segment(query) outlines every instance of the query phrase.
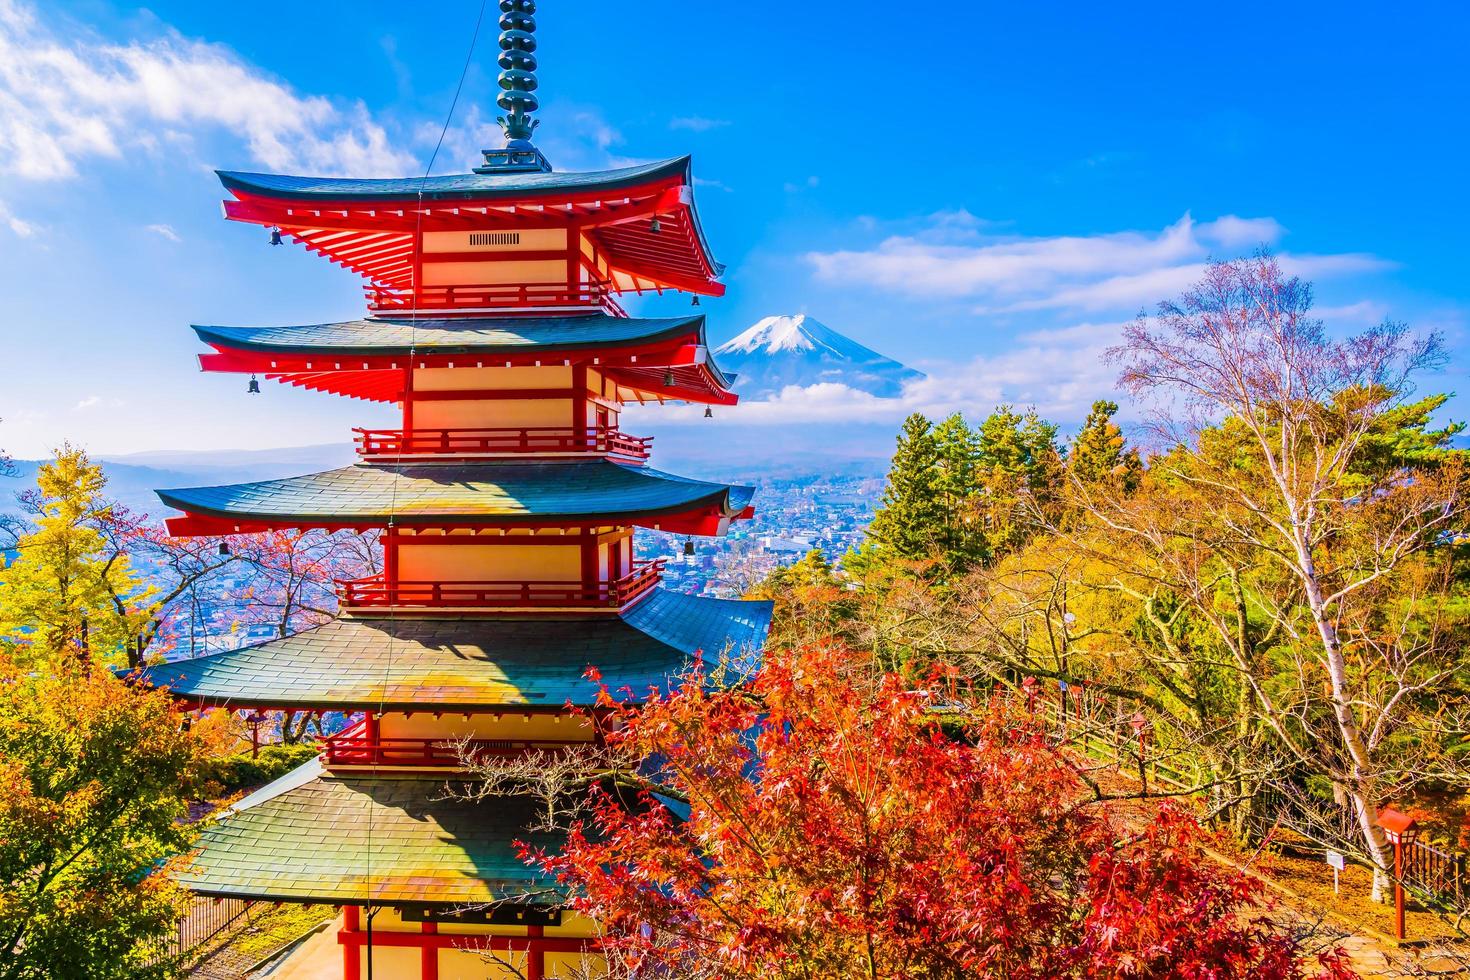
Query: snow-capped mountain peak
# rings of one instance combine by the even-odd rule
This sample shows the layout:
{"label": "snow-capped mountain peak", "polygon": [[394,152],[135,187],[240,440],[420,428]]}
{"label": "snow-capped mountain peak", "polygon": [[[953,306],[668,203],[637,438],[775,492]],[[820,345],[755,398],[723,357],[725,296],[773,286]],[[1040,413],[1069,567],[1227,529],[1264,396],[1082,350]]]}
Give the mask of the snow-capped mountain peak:
{"label": "snow-capped mountain peak", "polygon": [[765,317],[733,339],[717,349],[715,353],[749,353],[762,348],[767,353],[810,350],[825,346],[838,354],[842,345],[865,349],[804,314]]}
{"label": "snow-capped mountain peak", "polygon": [[904,382],[923,375],[860,344],[805,314],[767,316],[712,352],[719,366],[738,375],[734,388],[748,398],[770,397],[789,385],[806,386],[821,383],[840,383],[882,397],[897,397]]}

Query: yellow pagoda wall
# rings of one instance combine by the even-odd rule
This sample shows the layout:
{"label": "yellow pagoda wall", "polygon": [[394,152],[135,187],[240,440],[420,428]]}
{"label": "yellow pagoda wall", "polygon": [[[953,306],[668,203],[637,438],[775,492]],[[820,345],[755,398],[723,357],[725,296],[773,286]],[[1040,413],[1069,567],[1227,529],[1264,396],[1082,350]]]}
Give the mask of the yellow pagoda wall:
{"label": "yellow pagoda wall", "polygon": [[[581,583],[582,579],[581,536],[578,529],[541,528],[533,532],[517,529],[503,535],[472,534],[468,532],[400,534],[396,546],[398,580],[405,582],[457,582],[522,581]],[[628,569],[632,556],[630,527],[603,527],[596,536],[595,581],[609,582],[615,568]],[[532,538],[541,543],[529,543]]]}
{"label": "yellow pagoda wall", "polygon": [[[423,234],[423,250],[422,283],[427,286],[507,284],[542,284],[565,283],[569,277],[567,259],[533,259],[519,260],[513,257],[519,252],[567,251],[569,238],[567,229],[521,229],[511,232],[515,240],[509,242],[472,231],[436,231]],[[448,261],[436,261],[435,256],[451,254],[455,257]]]}
{"label": "yellow pagoda wall", "polygon": [[[529,975],[527,953],[522,951],[484,951],[474,946],[485,937],[529,938],[529,930],[524,926],[470,925],[437,923],[437,935],[463,937],[463,948],[452,947],[436,949],[434,957],[438,980],[522,980]],[[424,977],[422,950],[415,948],[378,945],[373,948],[373,975],[380,980],[407,980]],[[545,952],[543,977],[547,980],[577,980],[602,973],[606,962],[596,953],[563,952]],[[592,920],[566,912],[562,925],[542,927],[544,938],[595,939],[601,932]],[[374,913],[373,930],[375,934],[392,933],[423,934],[422,923],[403,921],[397,909],[381,908]],[[365,947],[358,951],[359,976],[367,977],[367,951]],[[345,911],[340,921],[345,929],[347,920]]]}
{"label": "yellow pagoda wall", "polygon": [[580,546],[492,544],[416,545],[404,543],[398,547],[399,576],[402,581],[542,581],[575,583],[581,580]]}
{"label": "yellow pagoda wall", "polygon": [[[585,427],[596,424],[598,404],[585,400],[589,397],[600,397],[605,384],[601,374],[594,368],[586,369],[586,387],[581,393],[574,390],[574,371],[572,366],[543,364],[539,366],[427,368],[413,370],[413,390],[418,396],[427,393],[497,391],[512,392],[531,389],[568,391],[567,398],[554,397],[475,399],[471,396],[463,399],[414,398],[413,427],[417,429],[446,428],[573,427],[580,416]],[[618,414],[615,404],[605,403],[611,425],[616,425]],[[573,409],[576,403],[581,403],[581,410]]]}
{"label": "yellow pagoda wall", "polygon": [[522,714],[471,714],[467,720],[460,713],[444,714],[436,718],[433,713],[426,711],[413,713],[385,712],[379,719],[381,736],[387,738],[417,738],[450,739],[468,736],[480,739],[557,742],[591,741],[595,734],[585,718],[558,712]]}

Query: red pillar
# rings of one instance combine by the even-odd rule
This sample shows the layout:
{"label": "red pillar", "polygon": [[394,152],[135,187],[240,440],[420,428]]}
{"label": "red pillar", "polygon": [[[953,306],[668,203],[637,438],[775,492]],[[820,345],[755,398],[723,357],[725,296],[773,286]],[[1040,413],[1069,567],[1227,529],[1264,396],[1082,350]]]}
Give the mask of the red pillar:
{"label": "red pillar", "polygon": [[346,941],[346,935],[357,933],[360,927],[359,910],[356,906],[345,906],[343,910],[344,926],[338,941],[343,943],[344,966],[343,975],[345,980],[361,980],[361,960],[360,947],[354,942]]}
{"label": "red pillar", "polygon": [[1401,834],[1394,834],[1393,838],[1395,858],[1395,938],[1399,940],[1405,940],[1405,894],[1403,884],[1403,839]]}
{"label": "red pillar", "polygon": [[545,972],[545,952],[542,945],[539,941],[544,935],[544,928],[540,926],[528,926],[528,938],[529,936],[527,959],[526,980],[544,980]]}
{"label": "red pillar", "polygon": [[402,424],[406,438],[410,435],[414,427],[413,398],[413,364],[411,359],[405,368],[402,406],[403,410]]}
{"label": "red pillar", "polygon": [[597,566],[598,546],[596,533],[591,528],[583,528],[580,533],[580,573],[584,592],[590,596],[598,595],[600,585]]}
{"label": "red pillar", "polygon": [[382,764],[382,750],[378,717],[376,713],[370,711],[365,713],[364,735],[367,740],[372,764]]}
{"label": "red pillar", "polygon": [[[421,950],[421,980],[439,980],[438,957],[438,947],[431,944],[425,944]],[[436,935],[438,926],[432,922],[423,922],[421,932],[425,935]]]}
{"label": "red pillar", "polygon": [[572,367],[572,399],[571,416],[573,435],[580,442],[585,440],[588,427],[588,394],[587,367],[585,363],[577,363]]}

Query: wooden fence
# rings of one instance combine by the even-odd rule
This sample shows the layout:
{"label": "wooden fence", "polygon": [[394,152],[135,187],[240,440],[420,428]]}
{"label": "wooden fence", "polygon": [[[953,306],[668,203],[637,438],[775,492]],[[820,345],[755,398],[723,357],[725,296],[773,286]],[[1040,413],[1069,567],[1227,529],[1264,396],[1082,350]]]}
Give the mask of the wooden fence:
{"label": "wooden fence", "polygon": [[[1200,786],[1205,774],[1187,769],[1179,760],[1160,758],[1140,745],[1133,721],[1136,711],[1082,685],[1060,686],[1024,684],[1007,690],[1008,696],[1023,696],[1055,728],[1059,740],[1074,745],[1086,755],[1113,764],[1121,770],[1133,772],[1149,786],[1162,786],[1176,792]],[[1445,851],[1417,839],[1404,846],[1403,884],[1431,902],[1460,911],[1470,910],[1470,856],[1460,852]],[[1292,803],[1280,794],[1268,793],[1256,798],[1255,805],[1266,825],[1293,825]],[[1342,810],[1337,815],[1347,827],[1355,823],[1346,807],[1324,800],[1322,806]],[[1348,858],[1371,869],[1371,862],[1350,853]]]}
{"label": "wooden fence", "polygon": [[188,912],[176,922],[174,929],[167,940],[165,951],[154,959],[154,963],[181,959],[222,933],[226,929],[235,924],[259,903],[241,899],[218,899],[195,897]]}

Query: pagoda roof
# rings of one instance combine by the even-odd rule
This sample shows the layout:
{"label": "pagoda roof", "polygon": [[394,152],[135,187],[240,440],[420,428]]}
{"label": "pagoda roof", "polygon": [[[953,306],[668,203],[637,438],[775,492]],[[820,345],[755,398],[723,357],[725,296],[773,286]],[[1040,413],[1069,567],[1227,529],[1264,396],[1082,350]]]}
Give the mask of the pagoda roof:
{"label": "pagoda roof", "polygon": [[592,363],[621,388],[615,394],[623,400],[656,399],[734,404],[739,398],[731,390],[735,376],[723,373],[709,355],[703,315],[654,319],[597,315],[428,318],[382,317],[311,325],[243,327],[194,325],[195,332],[216,351],[199,357],[205,371],[259,374],[297,386],[376,401],[402,401],[404,394],[403,358],[412,352],[415,364],[422,367],[480,366],[488,358],[507,365],[542,363],[550,354],[569,364],[575,352],[585,352],[579,360]]}
{"label": "pagoda roof", "polygon": [[695,658],[715,663],[727,655],[737,664],[753,664],[766,637],[772,613],[771,602],[719,599],[679,594],[660,589],[619,616],[575,619],[344,617],[290,636],[234,650],[146,667],[134,675],[142,684],[169,689],[178,698],[205,705],[247,708],[408,711],[561,710],[568,704],[585,707],[594,704],[599,686],[583,677],[587,667],[596,667],[610,690],[630,689],[637,698],[652,688],[665,689]]}
{"label": "pagoda roof", "polygon": [[503,797],[487,803],[446,798],[443,774],[323,774],[303,782],[287,777],[280,792],[261,792],[202,832],[197,849],[176,878],[195,892],[214,896],[336,904],[481,904],[496,900],[539,899],[544,905],[555,883],[517,858],[516,841],[555,850],[561,843],[557,835],[529,830],[537,821],[537,804],[527,797]]}
{"label": "pagoda roof", "polygon": [[[543,526],[572,523],[639,523],[685,532],[684,523],[693,519],[706,529],[686,533],[719,533],[724,523],[745,513],[754,495],[754,488],[710,483],[672,475],[648,467],[595,459],[544,461],[499,460],[469,463],[359,464],[297,477],[226,485],[160,490],[156,494],[169,507],[247,531],[278,527],[382,527],[391,519],[397,527]],[[169,524],[176,533],[232,533],[219,527],[190,532],[186,518]]]}
{"label": "pagoda roof", "polygon": [[219,348],[268,352],[361,355],[416,353],[432,354],[484,354],[506,351],[584,350],[591,348],[645,344],[694,334],[704,344],[705,319],[702,315],[652,319],[593,314],[566,316],[520,316],[445,318],[403,318],[377,317],[315,325],[246,327],[198,325],[192,327],[204,342]]}
{"label": "pagoda roof", "polygon": [[216,171],[227,190],[270,198],[309,201],[417,201],[421,195],[425,200],[439,201],[505,198],[518,200],[539,195],[561,195],[567,192],[613,191],[634,188],[671,178],[681,178],[687,183],[691,175],[691,157],[686,156],[624,168],[601,171],[462,174],[421,177],[374,179],[301,176],[228,171]]}
{"label": "pagoda roof", "polygon": [[[227,218],[279,229],[313,250],[363,275],[378,290],[415,290],[415,244],[426,232],[576,226],[594,240],[623,279],[613,290],[681,289],[708,295],[722,295],[725,287],[716,281],[726,267],[714,259],[693,205],[693,175],[689,156],[608,171],[479,173],[420,178],[360,179],[218,171],[219,178],[235,199],[223,202]],[[649,226],[656,215],[661,228]]]}

